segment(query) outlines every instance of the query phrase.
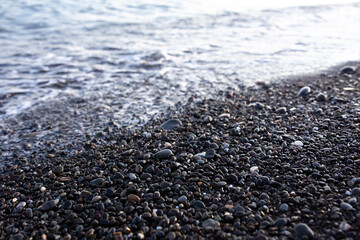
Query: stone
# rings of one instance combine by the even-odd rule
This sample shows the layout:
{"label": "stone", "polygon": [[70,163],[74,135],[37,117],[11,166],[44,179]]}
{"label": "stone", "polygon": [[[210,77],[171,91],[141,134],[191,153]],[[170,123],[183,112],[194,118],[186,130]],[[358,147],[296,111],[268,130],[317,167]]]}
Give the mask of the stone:
{"label": "stone", "polygon": [[228,184],[224,181],[221,181],[217,183],[218,188],[219,187],[223,187],[227,185]]}
{"label": "stone", "polygon": [[183,203],[187,201],[187,197],[183,195],[184,196],[180,196],[178,199],[178,202]]}
{"label": "stone", "polygon": [[191,206],[195,208],[205,208],[206,207],[204,203],[203,202],[199,200],[196,200],[191,202]]}
{"label": "stone", "polygon": [[360,188],[355,188],[351,191],[351,195],[354,196],[359,196],[360,194]]}
{"label": "stone", "polygon": [[301,240],[303,237],[307,237],[311,239],[314,237],[314,232],[312,230],[307,224],[303,223],[300,223],[295,226],[295,232],[296,236],[298,236]]}
{"label": "stone", "polygon": [[277,109],[276,108],[276,113],[281,114],[285,114],[287,111],[286,107],[281,107]]}
{"label": "stone", "polygon": [[26,202],[22,202],[24,201],[20,202],[17,206],[16,205],[15,212],[19,213],[17,212],[21,212],[26,205]]}
{"label": "stone", "polygon": [[55,168],[53,169],[55,174],[58,174],[63,172],[64,171],[63,166],[55,166],[57,167],[53,167]]}
{"label": "stone", "polygon": [[205,116],[203,120],[205,123],[209,123],[213,121],[213,118],[211,116],[207,115],[208,116]]}
{"label": "stone", "polygon": [[311,88],[308,86],[304,86],[304,87],[300,89],[297,95],[297,97],[304,97],[309,96],[307,95],[311,92]]}
{"label": "stone", "polygon": [[182,123],[179,119],[171,119],[169,120],[168,120],[162,124],[161,125],[160,127],[166,130],[171,130],[175,129],[183,124]]}
{"label": "stone", "polygon": [[43,204],[42,205],[40,208],[40,210],[44,211],[48,211],[56,207],[59,200],[57,198],[56,200],[52,200],[48,201]]}
{"label": "stone", "polygon": [[217,221],[212,219],[208,219],[204,221],[202,225],[206,230],[217,230],[221,229],[221,225],[220,222]]}
{"label": "stone", "polygon": [[277,220],[276,218],[275,225],[278,226],[283,226],[287,225],[287,219],[285,218],[278,218]]}
{"label": "stone", "polygon": [[302,147],[304,144],[300,141],[295,141],[291,144],[294,146],[298,147]]}
{"label": "stone", "polygon": [[129,201],[133,201],[137,203],[140,203],[141,201],[140,197],[136,196],[138,195],[133,194],[129,194],[128,197],[128,199]]}
{"label": "stone", "polygon": [[344,66],[342,69],[341,67],[340,74],[355,74],[356,72],[356,67],[352,66]]}
{"label": "stone", "polygon": [[279,211],[285,212],[289,210],[289,208],[288,204],[284,203],[285,204],[281,204],[279,208]]}
{"label": "stone", "polygon": [[160,159],[164,159],[168,158],[172,155],[173,155],[172,151],[168,149],[163,149],[165,150],[162,150],[154,154],[154,158]]}
{"label": "stone", "polygon": [[214,149],[210,149],[208,150],[207,150],[205,154],[205,158],[210,159],[214,158],[215,154],[215,150]]}
{"label": "stone", "polygon": [[102,178],[96,178],[98,179],[93,179],[95,180],[90,181],[90,185],[94,186],[98,186],[102,184],[104,181],[104,179]]}
{"label": "stone", "polygon": [[340,204],[340,207],[341,209],[346,211],[349,210],[353,210],[354,209],[350,204],[343,202]]}
{"label": "stone", "polygon": [[327,97],[325,94],[321,93],[320,93],[316,96],[316,100],[319,101],[326,101]]}

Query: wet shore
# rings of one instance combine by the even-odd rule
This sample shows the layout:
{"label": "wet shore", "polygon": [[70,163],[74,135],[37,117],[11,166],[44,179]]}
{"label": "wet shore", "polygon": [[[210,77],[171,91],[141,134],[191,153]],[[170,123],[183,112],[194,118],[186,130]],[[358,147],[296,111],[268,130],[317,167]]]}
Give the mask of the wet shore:
{"label": "wet shore", "polygon": [[256,86],[224,91],[211,98],[201,99],[195,96],[177,107],[155,117],[141,127],[121,127],[114,120],[114,111],[106,106],[94,109],[90,102],[83,99],[69,98],[46,104],[12,119],[7,119],[1,130],[3,155],[1,173],[0,238],[9,239],[136,239],[315,239],[359,239],[360,221],[360,104],[360,73],[358,65],[318,75],[296,77],[276,83],[258,82]]}

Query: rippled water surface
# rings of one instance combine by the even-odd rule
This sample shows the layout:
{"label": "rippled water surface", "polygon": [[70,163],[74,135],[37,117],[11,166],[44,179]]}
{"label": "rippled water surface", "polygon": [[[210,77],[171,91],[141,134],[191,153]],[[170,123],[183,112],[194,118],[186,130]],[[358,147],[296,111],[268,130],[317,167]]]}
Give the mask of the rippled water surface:
{"label": "rippled water surface", "polygon": [[166,106],[185,99],[193,94],[204,95],[230,87],[292,75],[322,70],[339,63],[360,58],[360,49],[358,28],[360,23],[360,3],[355,1],[330,1],[313,0],[310,4],[305,1],[270,1],[252,1],[248,3],[237,3],[240,1],[207,1],[203,0],[187,1],[147,1],[143,0],[121,1],[100,0],[86,1],[64,0],[55,1],[45,0],[1,0],[0,8],[0,118],[18,113],[39,103],[68,96],[97,96],[99,103],[112,108],[117,106],[120,117],[128,111],[151,114]]}

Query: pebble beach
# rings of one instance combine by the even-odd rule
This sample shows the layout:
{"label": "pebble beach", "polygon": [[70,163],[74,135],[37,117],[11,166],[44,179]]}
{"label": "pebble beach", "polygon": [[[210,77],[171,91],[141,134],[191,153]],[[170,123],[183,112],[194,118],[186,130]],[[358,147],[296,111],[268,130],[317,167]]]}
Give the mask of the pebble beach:
{"label": "pebble beach", "polygon": [[[2,136],[17,135],[17,141],[2,142],[2,149],[9,153],[3,159],[0,178],[0,239],[253,239],[360,239],[360,77],[359,64],[355,63],[326,73],[295,77],[279,82],[257,82],[255,86],[226,90],[205,98],[195,96],[162,114],[155,116],[144,125],[137,127],[119,126],[112,120],[97,126],[96,110],[86,116],[81,114],[83,109],[92,110],[85,102],[70,99],[66,106],[73,104],[79,107],[78,114],[67,112],[67,108],[59,108],[56,102],[52,105],[42,106],[18,117],[17,121],[10,119],[1,127]],[[82,122],[82,128],[77,127]]]}

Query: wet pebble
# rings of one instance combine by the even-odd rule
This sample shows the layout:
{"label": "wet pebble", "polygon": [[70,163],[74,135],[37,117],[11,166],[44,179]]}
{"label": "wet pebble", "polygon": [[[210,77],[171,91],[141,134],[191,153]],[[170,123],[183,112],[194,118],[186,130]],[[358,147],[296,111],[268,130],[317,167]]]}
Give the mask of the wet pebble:
{"label": "wet pebble", "polygon": [[184,196],[180,196],[178,199],[178,202],[183,203],[187,201],[187,197],[183,195]]}
{"label": "wet pebble", "polygon": [[220,222],[217,221],[212,219],[208,219],[204,221],[202,225],[204,229],[205,228],[207,230],[216,230],[221,229],[221,225]]}
{"label": "wet pebble", "polygon": [[309,96],[307,95],[311,92],[311,88],[308,86],[304,86],[304,87],[300,89],[297,95],[297,97],[304,97]]}
{"label": "wet pebble", "polygon": [[55,208],[57,206],[58,200],[52,200],[48,201],[42,204],[43,205],[39,208],[43,211],[48,211]]}
{"label": "wet pebble", "polygon": [[191,202],[191,206],[193,206],[195,208],[205,208],[206,207],[204,203],[203,202],[199,200],[196,200]]}
{"label": "wet pebble", "polygon": [[360,194],[360,188],[355,188],[351,191],[351,195],[354,196],[359,196]]}
{"label": "wet pebble", "polygon": [[314,237],[314,232],[312,230],[307,224],[303,223],[300,223],[295,226],[295,233],[301,240],[303,237],[307,237],[311,239]]}
{"label": "wet pebble", "polygon": [[316,100],[320,102],[322,101],[326,101],[327,97],[324,93],[320,93],[316,96]]}
{"label": "wet pebble", "polygon": [[281,204],[279,208],[279,210],[283,212],[287,212],[289,209],[289,208],[288,204],[284,203],[285,204]]}
{"label": "wet pebble", "polygon": [[182,122],[178,119],[172,119],[168,120],[162,124],[161,125],[160,127],[166,130],[172,130],[182,125]]}
{"label": "wet pebble", "polygon": [[162,150],[154,154],[154,158],[160,159],[164,159],[168,158],[172,155],[173,155],[172,151],[168,149],[163,149],[165,150]]}
{"label": "wet pebble", "polygon": [[353,210],[354,209],[350,204],[343,202],[340,204],[340,207],[341,209],[346,211],[349,210]]}
{"label": "wet pebble", "polygon": [[138,195],[133,194],[129,194],[128,197],[128,199],[129,201],[133,201],[137,203],[140,203],[141,201],[140,197],[136,196]]}

